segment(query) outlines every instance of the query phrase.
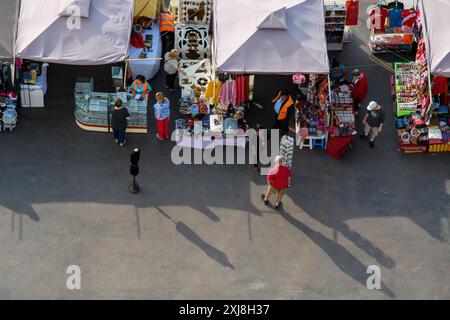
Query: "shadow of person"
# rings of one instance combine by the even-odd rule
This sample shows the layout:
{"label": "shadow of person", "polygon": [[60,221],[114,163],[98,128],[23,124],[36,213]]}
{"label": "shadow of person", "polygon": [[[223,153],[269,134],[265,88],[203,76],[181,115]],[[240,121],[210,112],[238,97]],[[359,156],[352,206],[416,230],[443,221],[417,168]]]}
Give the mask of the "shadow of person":
{"label": "shadow of person", "polygon": [[378,261],[384,268],[392,269],[396,266],[396,262],[388,255],[374,244],[359,233],[351,228],[345,223],[341,221],[337,221],[336,223],[331,226],[338,231],[349,240],[353,242],[355,245]]}
{"label": "shadow of person", "polygon": [[225,253],[206,242],[202,239],[190,228],[182,222],[176,222],[176,230],[199,248],[209,257],[224,266],[234,270],[235,268],[229,261]]}
{"label": "shadow of person", "polygon": [[[367,267],[356,258],[347,250],[341,245],[327,238],[320,233],[313,230],[283,210],[281,210],[280,215],[288,222],[301,231],[306,235],[327,254],[336,266],[343,272],[365,287],[366,287],[367,273]],[[381,291],[391,298],[395,298],[395,294],[382,282],[382,287]]]}

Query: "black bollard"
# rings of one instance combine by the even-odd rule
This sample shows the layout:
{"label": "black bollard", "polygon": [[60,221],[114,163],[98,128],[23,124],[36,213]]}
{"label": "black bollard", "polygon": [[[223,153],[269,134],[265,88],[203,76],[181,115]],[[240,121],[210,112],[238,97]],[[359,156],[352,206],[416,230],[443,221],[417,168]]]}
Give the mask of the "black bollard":
{"label": "black bollard", "polygon": [[130,157],[130,173],[132,177],[132,182],[130,188],[129,186],[129,191],[134,194],[138,193],[140,190],[140,188],[137,182],[136,177],[139,173],[140,148],[135,148],[131,154]]}

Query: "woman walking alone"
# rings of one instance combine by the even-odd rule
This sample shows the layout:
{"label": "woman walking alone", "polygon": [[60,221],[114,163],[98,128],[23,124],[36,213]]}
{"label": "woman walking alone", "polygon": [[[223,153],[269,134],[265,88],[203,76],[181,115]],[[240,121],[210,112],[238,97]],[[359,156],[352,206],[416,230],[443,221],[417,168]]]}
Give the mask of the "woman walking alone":
{"label": "woman walking alone", "polygon": [[115,106],[111,118],[111,124],[115,141],[118,145],[119,143],[121,147],[125,145],[126,131],[128,124],[128,119],[130,116],[128,109],[123,107],[121,98],[115,101]]}
{"label": "woman walking alone", "polygon": [[157,102],[154,106],[154,111],[157,124],[157,132],[156,136],[161,142],[165,139],[169,139],[169,131],[170,109],[170,102],[168,98],[166,98],[162,92],[158,92],[156,95]]}

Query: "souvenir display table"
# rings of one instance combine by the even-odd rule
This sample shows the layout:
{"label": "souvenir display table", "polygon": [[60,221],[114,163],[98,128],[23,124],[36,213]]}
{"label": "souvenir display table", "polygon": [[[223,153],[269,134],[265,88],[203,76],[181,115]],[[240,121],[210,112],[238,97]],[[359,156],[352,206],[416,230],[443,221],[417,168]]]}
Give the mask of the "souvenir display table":
{"label": "souvenir display table", "polygon": [[357,135],[356,125],[352,95],[352,85],[342,84],[334,86],[331,94],[332,114],[332,127],[331,136],[353,136]]}
{"label": "souvenir display table", "polygon": [[329,99],[329,84],[328,76],[322,75],[306,75],[307,80],[306,83],[308,83],[306,90],[306,101],[296,107],[296,143],[299,148],[307,148],[311,149],[318,147],[325,149],[328,138],[330,119],[330,113],[331,107]]}
{"label": "souvenir display table", "polygon": [[122,101],[124,107],[127,107],[130,114],[127,131],[129,133],[147,133],[148,129],[147,100],[136,100],[130,93],[106,93],[94,92],[91,90],[93,86],[93,82],[86,81],[84,82],[77,82],[75,90],[75,120],[78,126],[84,130],[100,132],[111,132],[111,114],[114,107],[115,100],[119,97]]}
{"label": "souvenir display table", "polygon": [[376,53],[395,52],[411,52],[413,44],[414,34],[410,32],[404,33],[380,33],[382,34],[373,33],[371,34],[369,43],[369,47],[372,53]]}
{"label": "souvenir display table", "polygon": [[429,120],[430,95],[428,82],[429,76],[426,64],[421,65],[415,61],[410,63],[395,63],[394,98],[395,96],[394,109],[396,117],[395,122],[400,144],[400,149],[407,153],[413,153],[426,152],[429,143],[427,123]]}
{"label": "souvenir display table", "polygon": [[162,53],[162,42],[159,30],[159,25],[153,22],[151,29],[142,29],[142,36],[147,45],[142,48],[137,48],[132,45],[130,45],[128,65],[131,71],[134,80],[139,75],[143,75],[147,79],[153,78],[159,70],[161,61],[160,60]]}
{"label": "souvenir display table", "polygon": [[412,51],[414,39],[414,25],[416,20],[417,12],[413,9],[407,9],[401,1],[393,1],[387,4],[371,5],[367,8],[367,13],[369,17],[368,26],[371,30],[371,34],[369,42],[369,47],[372,53],[397,52]]}

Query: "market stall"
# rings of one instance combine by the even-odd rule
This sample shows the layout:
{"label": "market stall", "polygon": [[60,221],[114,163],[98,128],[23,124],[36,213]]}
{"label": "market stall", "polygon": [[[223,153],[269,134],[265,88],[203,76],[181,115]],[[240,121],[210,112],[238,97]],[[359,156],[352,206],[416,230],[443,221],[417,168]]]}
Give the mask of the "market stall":
{"label": "market stall", "polygon": [[179,106],[179,117],[176,121],[176,141],[179,146],[194,148],[209,149],[218,146],[237,146],[245,148],[246,142],[244,135],[239,136],[247,127],[244,117],[245,109],[244,105],[248,100],[249,90],[247,89],[250,82],[248,76],[229,75],[225,78],[220,78],[214,73],[211,61],[211,41],[209,33],[209,23],[212,12],[212,1],[186,1],[180,0],[178,11],[178,22],[175,28],[175,47],[179,52],[180,63],[179,84],[182,90]]}
{"label": "market stall", "polygon": [[14,48],[15,31],[17,26],[19,0],[4,0],[0,2],[0,89],[0,133],[6,131],[12,131],[16,126],[18,118],[17,113],[17,94],[15,77]]}
{"label": "market stall", "polygon": [[450,71],[450,45],[448,41],[448,31],[450,28],[450,1],[438,0],[436,1],[420,1],[421,20],[422,24],[424,43],[422,50],[426,52],[427,60],[432,77],[431,83],[432,87],[431,91],[432,97],[431,99],[430,118],[428,125],[428,152],[450,152],[450,89],[449,85]]}
{"label": "market stall", "polygon": [[367,8],[367,14],[369,17],[367,25],[371,32],[369,43],[369,47],[372,53],[412,51],[414,39],[414,25],[416,20],[417,12],[411,1],[404,1],[392,0],[390,1],[381,1],[376,5],[372,5]]}
{"label": "market stall", "polygon": [[[128,56],[133,19],[134,0],[78,0],[79,11],[73,9],[71,1],[65,2],[54,0],[39,2],[32,0],[21,0],[18,32],[15,47],[16,56],[25,59],[20,73],[21,79],[21,100],[25,106],[36,107],[44,107],[44,96],[47,89],[46,73],[49,67],[48,63],[54,63],[74,65],[106,65],[125,61]],[[83,129],[94,131],[109,131],[110,109],[118,93],[95,93],[92,87],[82,81],[77,83],[74,93],[75,103],[75,121]],[[130,132],[147,132],[147,116],[146,101],[138,101],[130,97],[122,95],[125,105],[129,107],[131,115],[130,126]],[[145,103],[145,111],[141,110]]]}
{"label": "market stall", "polygon": [[[281,3],[277,1],[267,1],[262,4],[256,0],[252,1],[235,0],[231,1],[220,0],[215,2],[214,11],[214,63],[217,74],[228,73],[240,75],[275,74],[281,75],[304,74],[311,75],[310,79],[321,79],[318,83],[320,93],[325,93],[325,98],[316,105],[323,113],[325,122],[329,121],[329,83],[328,79],[329,67],[324,22],[324,8],[323,3],[311,0],[292,0]],[[297,129],[297,145],[303,145],[303,138]],[[318,129],[314,134],[322,134]],[[324,137],[328,134],[323,132]]]}

